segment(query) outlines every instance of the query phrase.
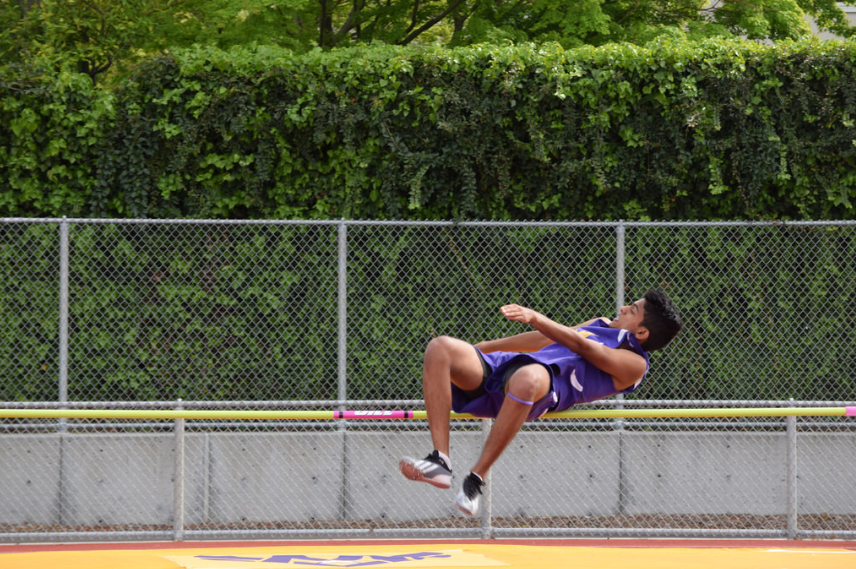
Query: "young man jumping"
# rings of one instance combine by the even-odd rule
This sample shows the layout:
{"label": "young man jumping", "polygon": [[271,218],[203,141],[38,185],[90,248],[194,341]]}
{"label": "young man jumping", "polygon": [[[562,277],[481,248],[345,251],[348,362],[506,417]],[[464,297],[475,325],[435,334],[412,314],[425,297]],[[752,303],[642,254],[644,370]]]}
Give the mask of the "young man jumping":
{"label": "young man jumping", "polygon": [[465,478],[455,503],[458,509],[471,517],[477,514],[485,475],[527,420],[533,420],[550,411],[561,411],[573,406],[633,391],[642,383],[649,366],[647,353],[660,349],[669,343],[682,328],[682,321],[672,300],[659,290],[649,290],[642,298],[620,309],[615,319],[600,317],[572,327],[560,324],[531,309],[514,304],[503,306],[501,311],[506,318],[530,325],[534,330],[505,338],[480,342],[474,346],[462,340],[444,336],[432,339],[425,350],[423,373],[423,394],[434,449],[425,459],[403,458],[399,464],[401,472],[410,480],[423,481],[440,488],[451,487],[452,470],[449,455],[450,411],[495,419],[480,456]]}

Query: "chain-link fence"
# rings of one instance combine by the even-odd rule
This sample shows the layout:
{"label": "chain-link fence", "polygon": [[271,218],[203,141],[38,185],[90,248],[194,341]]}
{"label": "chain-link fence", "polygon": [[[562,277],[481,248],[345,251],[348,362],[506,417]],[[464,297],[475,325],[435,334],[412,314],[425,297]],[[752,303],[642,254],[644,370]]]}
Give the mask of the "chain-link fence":
{"label": "chain-link fence", "polygon": [[[450,335],[474,342],[526,330],[498,313],[500,305],[517,301],[568,324],[611,314],[652,287],[665,290],[681,308],[686,328],[668,348],[653,355],[647,382],[632,397],[602,402],[600,406],[809,406],[854,404],[856,289],[856,223],[679,223],[299,222],[0,219],[0,398],[2,407],[241,409],[385,409],[421,406],[422,352],[431,336]],[[856,490],[848,474],[856,469],[856,436],[852,417],[755,418],[734,419],[543,420],[527,424],[492,471],[480,519],[455,515],[454,493],[407,481],[396,470],[400,455],[422,456],[432,449],[424,421],[254,421],[10,419],[0,421],[0,540],[397,536],[647,536],[856,537]],[[470,419],[453,423],[452,455],[457,475],[473,464],[490,422]]]}

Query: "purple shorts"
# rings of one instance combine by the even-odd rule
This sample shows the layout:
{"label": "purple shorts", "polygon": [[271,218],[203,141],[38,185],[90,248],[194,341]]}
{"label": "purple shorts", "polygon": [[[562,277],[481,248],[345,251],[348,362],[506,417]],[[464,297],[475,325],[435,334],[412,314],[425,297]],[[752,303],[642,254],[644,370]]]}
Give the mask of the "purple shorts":
{"label": "purple shorts", "polygon": [[551,388],[547,394],[532,405],[527,420],[535,420],[545,413],[553,409],[558,402],[558,398],[553,389],[554,370],[524,354],[508,352],[496,352],[485,354],[474,347],[482,363],[484,374],[482,384],[478,389],[471,391],[465,391],[452,383],[452,407],[454,412],[470,414],[477,417],[492,418],[496,417],[506,396],[505,391],[505,385],[514,372],[523,366],[531,364],[541,365],[547,369],[551,379]]}

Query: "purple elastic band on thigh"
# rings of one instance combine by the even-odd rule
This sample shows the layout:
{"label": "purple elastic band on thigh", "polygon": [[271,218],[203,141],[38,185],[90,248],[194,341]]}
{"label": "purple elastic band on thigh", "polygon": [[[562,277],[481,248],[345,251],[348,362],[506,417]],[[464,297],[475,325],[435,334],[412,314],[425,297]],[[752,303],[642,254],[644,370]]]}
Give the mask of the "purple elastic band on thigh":
{"label": "purple elastic band on thigh", "polygon": [[517,402],[525,405],[530,406],[534,405],[534,402],[528,401],[523,400],[517,397],[510,393],[507,393],[507,396]]}

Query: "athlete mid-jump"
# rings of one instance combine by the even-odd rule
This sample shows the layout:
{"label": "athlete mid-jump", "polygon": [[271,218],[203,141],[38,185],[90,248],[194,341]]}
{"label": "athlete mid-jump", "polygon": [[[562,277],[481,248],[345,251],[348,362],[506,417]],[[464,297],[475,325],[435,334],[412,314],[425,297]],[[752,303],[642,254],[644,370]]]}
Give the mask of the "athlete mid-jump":
{"label": "athlete mid-jump", "polygon": [[465,478],[454,505],[467,515],[476,516],[485,475],[526,421],[536,419],[548,411],[561,411],[575,405],[633,391],[642,383],[649,366],[647,353],[665,347],[678,333],[684,325],[672,300],[660,291],[650,290],[631,305],[622,307],[614,319],[601,317],[571,327],[560,324],[531,309],[514,304],[502,307],[502,314],[508,319],[531,325],[534,330],[505,338],[472,344],[454,338],[443,336],[432,339],[425,350],[423,374],[423,393],[434,450],[424,459],[403,458],[398,466],[408,479],[426,482],[440,488],[451,487],[452,471],[449,448],[450,411],[495,419],[480,456]]}

